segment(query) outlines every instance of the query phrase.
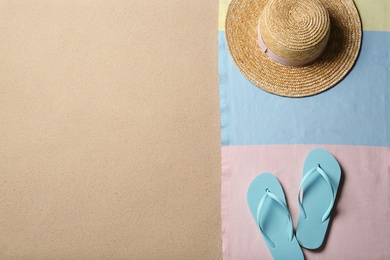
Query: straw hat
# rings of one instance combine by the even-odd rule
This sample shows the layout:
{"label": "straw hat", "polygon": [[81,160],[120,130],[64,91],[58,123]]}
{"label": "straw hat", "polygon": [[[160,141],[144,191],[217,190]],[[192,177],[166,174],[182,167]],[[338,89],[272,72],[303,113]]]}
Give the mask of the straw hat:
{"label": "straw hat", "polygon": [[234,61],[240,70],[249,80],[262,89],[268,92],[283,96],[294,97],[300,97],[313,95],[330,88],[343,79],[352,67],[358,55],[360,49],[362,32],[360,18],[353,0],[232,0],[228,9],[225,32],[229,50]]}

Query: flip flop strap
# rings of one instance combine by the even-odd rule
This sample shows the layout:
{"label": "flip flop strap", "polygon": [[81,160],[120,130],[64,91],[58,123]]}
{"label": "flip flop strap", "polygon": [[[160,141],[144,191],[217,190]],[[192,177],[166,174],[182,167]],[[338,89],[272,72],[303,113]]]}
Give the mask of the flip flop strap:
{"label": "flip flop strap", "polygon": [[274,243],[265,232],[261,224],[260,217],[260,212],[262,211],[264,203],[267,198],[271,198],[272,199],[282,206],[283,210],[284,209],[288,216],[288,233],[290,241],[293,239],[293,230],[292,219],[288,209],[285,203],[277,196],[267,189],[266,190],[266,191],[259,203],[257,210],[257,223],[260,229],[260,230],[264,237],[267,243],[273,248],[275,248],[275,244]]}
{"label": "flip flop strap", "polygon": [[[302,216],[306,219],[307,217],[306,213],[302,204],[300,193],[301,194],[302,187],[304,189],[305,189],[304,185],[309,176],[313,173],[318,172],[320,176],[324,179],[330,189],[331,193],[331,200],[330,204],[328,208],[325,212],[322,218],[322,222],[325,222],[329,217],[334,204],[335,197],[333,185],[332,185],[330,180],[328,176],[325,171],[321,168],[319,164],[317,166],[309,170],[302,179],[299,187],[298,194],[298,202],[301,212]],[[303,191],[302,193],[302,198],[303,196]]]}

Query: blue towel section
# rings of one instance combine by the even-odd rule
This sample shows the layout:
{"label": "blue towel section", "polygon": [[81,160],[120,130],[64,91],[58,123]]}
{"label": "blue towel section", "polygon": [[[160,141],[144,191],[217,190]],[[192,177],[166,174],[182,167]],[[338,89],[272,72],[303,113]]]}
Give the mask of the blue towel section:
{"label": "blue towel section", "polygon": [[224,31],[219,31],[219,60],[220,82],[221,114],[222,146],[274,144],[330,144],[376,146],[390,146],[390,55],[388,51],[390,44],[390,32],[384,32],[364,31],[361,52],[356,64],[346,78],[333,88],[318,95],[302,98],[286,98],[267,93],[254,85],[241,74],[232,60],[227,48]]}

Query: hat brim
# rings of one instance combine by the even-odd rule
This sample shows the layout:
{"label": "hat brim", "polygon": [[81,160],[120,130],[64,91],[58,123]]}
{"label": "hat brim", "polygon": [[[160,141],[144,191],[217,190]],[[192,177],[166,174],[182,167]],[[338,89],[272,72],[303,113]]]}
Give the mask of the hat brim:
{"label": "hat brim", "polygon": [[229,6],[226,19],[225,31],[228,47],[232,57],[241,72],[253,83],[260,88],[268,92],[282,96],[293,97],[301,97],[314,95],[324,91],[332,87],[344,78],[353,66],[360,50],[362,34],[362,27],[358,11],[353,0],[320,0],[328,11],[330,18],[331,27],[329,41],[324,52],[319,58],[309,65],[296,67],[282,65],[274,61],[261,51],[258,42],[257,28],[258,24],[258,19],[267,1],[265,0],[232,0]]}

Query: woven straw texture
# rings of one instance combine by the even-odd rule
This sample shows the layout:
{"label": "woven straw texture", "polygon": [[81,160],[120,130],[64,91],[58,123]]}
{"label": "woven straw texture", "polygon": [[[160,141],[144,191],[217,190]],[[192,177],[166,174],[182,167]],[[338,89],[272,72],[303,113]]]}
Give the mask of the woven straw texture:
{"label": "woven straw texture", "polygon": [[[252,82],[265,91],[282,96],[295,97],[302,97],[317,94],[330,88],[343,79],[352,67],[358,55],[360,49],[362,28],[359,15],[353,0],[321,0],[329,15],[329,19],[317,5],[312,3],[318,0],[304,1],[300,0],[271,0],[278,8],[266,8],[267,12],[262,15],[263,9],[269,2],[265,0],[232,0],[229,6],[225,29],[228,47],[234,61],[242,73]],[[322,44],[327,41],[324,53],[310,65],[295,67],[282,65],[274,61],[261,51],[258,41],[257,25],[261,14],[262,20],[269,19],[271,15],[276,16],[276,21],[283,19],[281,23],[268,22],[267,26],[283,25],[278,29],[272,28],[273,31],[278,31],[278,35],[285,35],[275,40],[276,45],[282,46],[278,54],[287,58],[292,57],[304,60],[307,56],[298,57],[297,53],[307,53],[310,57],[310,48],[315,52],[320,49]],[[271,36],[266,35],[264,41],[268,44],[273,44]],[[328,42],[327,37],[327,18],[330,23],[330,32]],[[291,49],[287,54],[282,51]],[[273,47],[278,53],[278,48]]]}

